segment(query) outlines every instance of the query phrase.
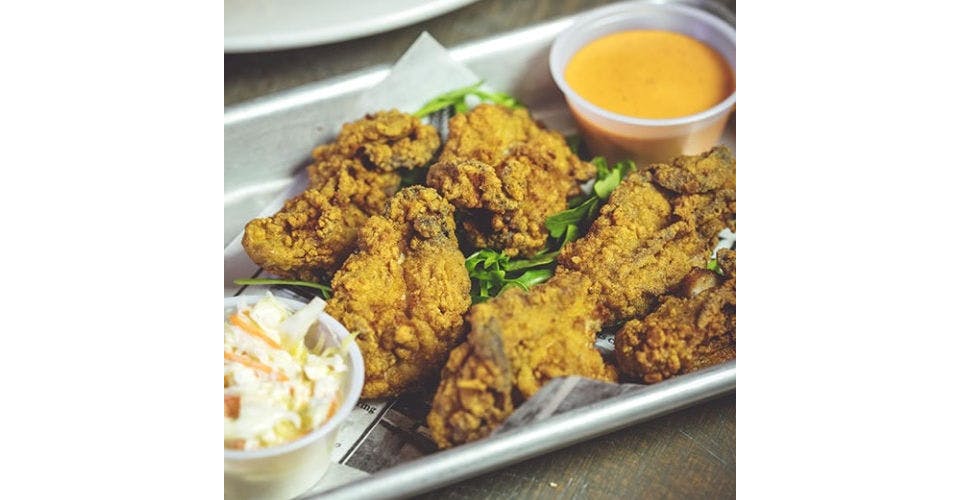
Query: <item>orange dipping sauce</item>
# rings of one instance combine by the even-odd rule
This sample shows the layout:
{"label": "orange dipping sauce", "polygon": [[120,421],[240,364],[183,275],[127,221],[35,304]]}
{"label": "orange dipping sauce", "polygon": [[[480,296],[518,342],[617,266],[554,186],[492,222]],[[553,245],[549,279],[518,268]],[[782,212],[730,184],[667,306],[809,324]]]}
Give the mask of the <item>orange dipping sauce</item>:
{"label": "orange dipping sauce", "polygon": [[630,30],[603,36],[582,47],[569,61],[564,72],[565,81],[581,97],[595,105],[612,112],[638,118],[656,119],[675,118],[699,113],[717,105],[735,91],[735,77],[727,61],[712,47],[687,35],[663,30]]}

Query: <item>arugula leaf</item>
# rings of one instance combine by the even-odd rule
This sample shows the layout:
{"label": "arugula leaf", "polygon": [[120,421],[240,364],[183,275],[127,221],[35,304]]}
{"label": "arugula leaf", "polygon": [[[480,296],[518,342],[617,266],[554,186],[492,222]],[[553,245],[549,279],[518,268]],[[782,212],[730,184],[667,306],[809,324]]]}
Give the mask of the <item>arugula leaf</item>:
{"label": "arugula leaf", "polygon": [[531,258],[514,260],[500,252],[484,249],[475,252],[466,259],[466,267],[472,281],[471,296],[474,303],[483,302],[509,288],[520,288],[527,291],[533,286],[549,279],[553,274],[559,252],[563,245],[578,238],[582,229],[587,227],[596,217],[602,204],[627,174],[636,167],[631,161],[618,162],[611,168],[601,156],[592,160],[598,172],[591,194],[570,199],[569,208],[547,218],[545,222],[551,238],[546,248]]}
{"label": "arugula leaf", "polygon": [[545,265],[551,264],[559,253],[559,250],[554,252],[544,253],[531,259],[519,260],[510,260],[509,258],[504,262],[500,264],[505,271],[511,271],[530,268]]}
{"label": "arugula leaf", "polygon": [[491,92],[480,89],[484,81],[481,80],[475,84],[442,94],[430,100],[419,110],[412,114],[417,117],[421,118],[430,114],[452,106],[458,114],[470,110],[467,101],[468,96],[473,96],[484,102],[490,102],[512,108],[522,107],[521,103],[515,98],[503,92]]}
{"label": "arugula leaf", "polygon": [[593,187],[594,194],[602,200],[606,200],[623,179],[632,171],[636,169],[636,165],[630,160],[619,162],[612,168],[607,167],[605,160],[598,158],[599,160],[603,160],[601,169],[601,162],[595,162],[598,170],[598,175]]}
{"label": "arugula leaf", "polygon": [[706,268],[711,271],[721,276],[725,275],[720,267],[716,258],[713,258],[707,263]]}
{"label": "arugula leaf", "polygon": [[332,288],[328,285],[317,283],[304,281],[266,278],[253,278],[251,279],[237,279],[233,282],[238,285],[281,285],[305,287],[319,290],[322,298],[326,300],[332,298]]}
{"label": "arugula leaf", "polygon": [[541,269],[539,270],[528,270],[518,277],[508,280],[501,291],[511,287],[518,287],[527,292],[533,285],[541,283],[547,280],[553,275],[553,271],[549,269]]}
{"label": "arugula leaf", "polygon": [[560,244],[561,247],[567,243],[576,239],[580,236],[579,228],[575,225],[568,225],[563,239]]}
{"label": "arugula leaf", "polygon": [[610,174],[610,170],[608,164],[605,158],[599,156],[592,159],[591,162],[597,169],[597,175],[598,179],[605,177]]}
{"label": "arugula leaf", "polygon": [[[577,197],[570,201],[570,208],[547,218],[545,224],[553,238],[558,238],[562,235],[577,231],[580,227],[584,227],[595,219],[602,201],[606,201],[620,183],[636,166],[633,161],[628,160],[616,163],[613,167],[609,167],[604,157],[596,157],[592,161],[597,170],[597,177],[593,185],[593,194],[585,197]],[[571,239],[567,237],[565,241]]]}
{"label": "arugula leaf", "polygon": [[471,294],[473,303],[479,303],[497,295],[504,290],[515,287],[528,291],[532,286],[547,280],[553,275],[553,269],[557,252],[542,253],[530,259],[513,260],[501,252],[497,252],[489,249],[485,249],[475,252],[466,259],[466,267],[472,281]]}
{"label": "arugula leaf", "polygon": [[547,218],[544,224],[552,237],[557,238],[567,233],[569,226],[577,227],[583,220],[587,219],[590,213],[599,203],[599,199],[595,196],[590,196],[579,205],[557,213]]}
{"label": "arugula leaf", "polygon": [[565,140],[568,146],[575,155],[578,155],[580,151],[579,151],[582,139],[580,135],[574,134],[565,137]]}
{"label": "arugula leaf", "polygon": [[427,102],[421,109],[414,113],[414,116],[422,117],[445,108],[449,106],[454,105],[458,102],[463,102],[467,95],[478,90],[483,81],[474,84],[474,85],[450,91],[440,95]]}
{"label": "arugula leaf", "polygon": [[400,187],[401,188],[417,185],[426,185],[426,176],[429,169],[425,167],[421,168],[415,168],[401,171],[400,176],[401,180]]}

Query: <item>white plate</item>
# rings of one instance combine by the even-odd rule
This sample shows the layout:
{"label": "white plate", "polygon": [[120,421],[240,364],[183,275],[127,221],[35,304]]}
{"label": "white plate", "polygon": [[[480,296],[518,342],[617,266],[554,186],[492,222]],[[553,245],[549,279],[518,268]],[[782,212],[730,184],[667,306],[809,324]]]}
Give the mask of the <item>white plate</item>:
{"label": "white plate", "polygon": [[224,0],[224,52],[230,53],[274,50],[308,46],[341,41],[379,33],[441,15],[477,0]]}

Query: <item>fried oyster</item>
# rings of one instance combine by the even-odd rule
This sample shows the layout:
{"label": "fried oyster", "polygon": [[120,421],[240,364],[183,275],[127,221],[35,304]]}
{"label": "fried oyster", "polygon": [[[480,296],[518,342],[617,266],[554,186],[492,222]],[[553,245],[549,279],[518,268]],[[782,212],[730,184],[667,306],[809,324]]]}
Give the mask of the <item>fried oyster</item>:
{"label": "fried oyster", "polygon": [[450,350],[463,339],[463,315],[470,306],[470,281],[455,234],[454,208],[433,189],[416,186],[403,189],[388,201],[383,214],[370,217],[360,229],[356,248],[332,280],[333,296],[325,310],[344,325],[348,331],[358,334],[357,342],[363,355],[366,373],[362,397],[369,398],[396,395],[435,379]]}
{"label": "fried oyster", "polygon": [[[684,184],[670,184],[671,188],[656,185],[658,165],[630,174],[614,191],[585,236],[563,247],[558,258],[557,275],[574,270],[591,278],[594,284],[589,291],[599,299],[601,321],[606,326],[647,314],[656,305],[658,298],[675,288],[694,267],[705,267],[722,229],[735,226],[735,190],[723,187],[735,182],[735,163],[727,148],[719,147],[698,156],[682,157],[670,163],[676,171],[698,177],[720,178],[719,189],[688,193]],[[701,173],[692,169],[709,161],[710,168]]]}
{"label": "fried oyster", "polygon": [[525,292],[519,289],[511,289],[486,302],[475,305],[468,314],[470,332],[465,343],[454,350],[444,368],[427,422],[436,443],[442,448],[484,437],[502,423],[523,400],[530,397],[551,378],[574,375],[616,382],[616,370],[605,363],[594,346],[595,337],[600,328],[596,315],[596,303],[588,293],[590,281],[582,276],[569,273]]}
{"label": "fried oyster", "polygon": [[736,352],[736,293],[735,252],[722,250],[720,260],[726,278],[723,284],[702,290],[695,290],[692,295],[685,297],[672,296],[665,298],[656,310],[643,318],[628,321],[615,336],[615,350],[619,368],[627,376],[651,383],[735,358]]}
{"label": "fried oyster", "polygon": [[440,144],[439,135],[433,126],[421,123],[420,118],[394,110],[390,110],[367,115],[361,120],[345,124],[336,140],[330,144],[318,146],[313,152],[316,163],[310,167],[311,181],[315,186],[321,184],[325,178],[322,172],[328,161],[340,158],[350,158],[358,160],[369,170],[380,172],[390,172],[400,169],[410,169],[424,166],[432,159]]}
{"label": "fried oyster", "polygon": [[533,121],[526,109],[512,109],[497,105],[483,104],[466,113],[455,115],[449,122],[449,136],[438,161],[429,170],[427,184],[436,189],[458,209],[463,233],[470,247],[501,250],[507,255],[531,256],[545,246],[549,233],[545,226],[546,217],[566,209],[567,199],[580,193],[580,183],[595,176],[595,168],[589,163],[581,161],[571,150],[559,133],[545,129]]}
{"label": "fried oyster", "polygon": [[333,143],[317,147],[313,153],[314,163],[308,167],[310,182],[308,190],[288,201],[278,213],[270,217],[255,219],[247,224],[242,242],[247,253],[254,262],[270,273],[281,277],[311,281],[326,281],[334,274],[352,250],[359,229],[369,216],[382,212],[388,199],[400,188],[401,177],[396,170],[423,167],[428,163],[439,146],[439,136],[433,127],[422,124],[415,117],[392,110],[369,115],[356,122],[346,124]]}

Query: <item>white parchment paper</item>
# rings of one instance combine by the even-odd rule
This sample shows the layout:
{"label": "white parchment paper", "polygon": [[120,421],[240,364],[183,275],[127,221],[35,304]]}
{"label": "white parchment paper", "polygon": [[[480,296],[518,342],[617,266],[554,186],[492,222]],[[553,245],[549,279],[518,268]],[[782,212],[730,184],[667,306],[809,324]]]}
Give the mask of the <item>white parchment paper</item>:
{"label": "white parchment paper", "polygon": [[356,102],[357,108],[354,115],[358,118],[369,112],[394,108],[410,113],[415,112],[431,99],[446,92],[477,83],[481,79],[464,65],[454,60],[446,49],[427,32],[423,32],[392,68],[390,73],[385,79],[365,92]]}

